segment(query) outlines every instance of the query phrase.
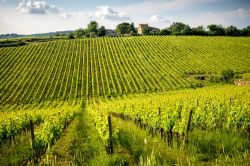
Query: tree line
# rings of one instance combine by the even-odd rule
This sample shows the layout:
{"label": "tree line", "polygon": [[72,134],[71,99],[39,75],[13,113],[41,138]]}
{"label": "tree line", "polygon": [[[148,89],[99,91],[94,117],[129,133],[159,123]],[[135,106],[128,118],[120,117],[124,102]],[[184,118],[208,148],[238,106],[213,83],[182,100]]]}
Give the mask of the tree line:
{"label": "tree line", "polygon": [[88,24],[86,29],[80,28],[76,30],[73,32],[69,33],[68,37],[70,38],[68,39],[74,39],[76,36],[77,38],[84,37],[98,37],[105,36],[106,34],[106,30],[104,26],[100,26],[100,28],[98,24],[96,21],[92,21]]}
{"label": "tree line", "polygon": [[221,25],[211,24],[207,26],[207,29],[201,25],[201,26],[196,27],[192,28],[188,25],[180,22],[175,22],[167,28],[160,30],[159,35],[186,35],[205,36],[250,36],[250,25],[242,29],[238,29],[237,27],[232,25],[227,27],[226,28]]}
{"label": "tree line", "polygon": [[[250,36],[250,25],[242,29],[238,29],[237,27],[232,25],[227,27],[223,27],[222,25],[212,24],[208,25],[206,29],[203,25],[192,28],[187,24],[185,24],[181,22],[174,22],[169,27],[162,29],[158,29],[160,30],[154,29],[150,30],[146,29],[143,30],[143,35],[161,35],[165,36],[170,35],[182,35],[187,36],[185,35],[202,36]],[[80,28],[70,33],[69,32],[68,38],[71,39],[85,37],[101,37],[106,35],[107,31],[105,27],[103,26],[99,26],[97,22],[96,21],[92,21],[88,24],[86,29],[82,28]],[[115,35],[118,36],[135,36],[140,35],[135,27],[133,23],[128,23],[124,22],[117,25],[115,31]]]}

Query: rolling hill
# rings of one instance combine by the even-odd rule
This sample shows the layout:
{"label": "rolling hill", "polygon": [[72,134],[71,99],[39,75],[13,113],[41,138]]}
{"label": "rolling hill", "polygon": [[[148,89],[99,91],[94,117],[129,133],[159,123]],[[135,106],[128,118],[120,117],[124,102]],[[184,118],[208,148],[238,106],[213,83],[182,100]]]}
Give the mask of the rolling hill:
{"label": "rolling hill", "polygon": [[[27,164],[66,165],[208,165],[246,165],[249,161],[250,115],[249,86],[225,85],[215,83],[206,79],[219,78],[222,71],[232,70],[237,74],[243,74],[243,78],[248,78],[250,71],[250,38],[243,37],[151,36],[140,36],[142,37],[89,38],[70,40],[59,40],[40,43],[31,43],[24,46],[0,48],[0,165],[23,165]],[[210,87],[199,88],[203,84]],[[114,147],[112,156],[111,141]]]}
{"label": "rolling hill", "polygon": [[80,102],[82,98],[119,96],[124,94],[174,90],[177,89],[194,87],[197,86],[188,79],[188,75],[205,74],[217,74],[226,69],[232,69],[237,72],[244,73],[250,71],[250,47],[249,49],[250,38],[218,37],[163,37],[146,36],[142,37],[99,38],[68,40],[64,40],[33,44],[21,47],[7,48],[0,48],[0,100],[1,106],[36,102],[60,100]]}

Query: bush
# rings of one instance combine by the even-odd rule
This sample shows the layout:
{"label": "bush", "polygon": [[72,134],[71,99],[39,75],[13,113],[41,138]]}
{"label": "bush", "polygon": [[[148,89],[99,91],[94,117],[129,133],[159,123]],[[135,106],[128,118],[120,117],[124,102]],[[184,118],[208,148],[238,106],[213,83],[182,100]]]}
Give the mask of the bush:
{"label": "bush", "polygon": [[228,70],[223,70],[221,73],[223,82],[229,83],[230,82],[231,82],[235,74],[233,70],[231,69],[226,69]]}
{"label": "bush", "polygon": [[74,39],[75,38],[73,33],[71,33],[73,32],[69,33],[68,38],[69,39]]}

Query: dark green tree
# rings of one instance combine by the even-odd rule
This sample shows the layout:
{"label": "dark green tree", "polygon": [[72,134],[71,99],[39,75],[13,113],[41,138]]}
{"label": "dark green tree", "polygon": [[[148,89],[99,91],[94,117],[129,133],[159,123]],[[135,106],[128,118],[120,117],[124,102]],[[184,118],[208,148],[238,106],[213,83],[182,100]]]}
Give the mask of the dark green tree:
{"label": "dark green tree", "polygon": [[107,35],[106,34],[106,30],[104,26],[101,26],[98,30],[97,36],[99,37]]}
{"label": "dark green tree", "polygon": [[74,33],[72,32],[70,32],[68,36],[68,39],[74,39],[75,37],[74,38]]}
{"label": "dark green tree", "polygon": [[250,25],[249,25],[245,28],[244,28],[240,31],[240,35],[243,36],[250,36]]}
{"label": "dark green tree", "polygon": [[174,22],[172,25],[171,24],[169,28],[168,28],[172,35],[191,35],[192,31],[193,30],[189,27],[190,26],[180,22]]}
{"label": "dark green tree", "polygon": [[131,23],[130,28],[131,26],[131,31],[134,33],[136,33],[136,28],[134,27],[134,23]]}
{"label": "dark green tree", "polygon": [[187,25],[185,25],[181,31],[181,34],[184,35],[192,35],[192,29]]}
{"label": "dark green tree", "polygon": [[149,35],[149,31],[148,28],[142,28],[142,34],[145,35]]}
{"label": "dark green tree", "polygon": [[96,21],[91,21],[88,25],[86,31],[88,33],[92,32],[96,34],[97,34],[99,25],[98,24]]}
{"label": "dark green tree", "polygon": [[223,26],[222,25],[210,24],[212,25],[208,25],[207,28],[209,29],[208,34],[212,36],[224,36],[225,34],[225,30]]}
{"label": "dark green tree", "polygon": [[78,37],[79,38],[84,36],[85,34],[85,30],[81,28],[80,28],[75,31],[76,37]]}
{"label": "dark green tree", "polygon": [[129,34],[131,30],[131,25],[128,23],[124,23],[126,22],[119,24],[117,25],[115,30],[118,35],[120,35]]}
{"label": "dark green tree", "polygon": [[164,30],[163,28],[160,32],[160,35],[171,35],[171,33],[166,27]]}
{"label": "dark green tree", "polygon": [[207,34],[207,33],[204,27],[202,26],[197,26],[199,27],[192,28],[192,35],[201,36],[206,36]]}
{"label": "dark green tree", "polygon": [[232,25],[228,27],[225,29],[225,34],[228,36],[239,36],[240,35],[240,31],[235,27],[237,26],[232,26]]}

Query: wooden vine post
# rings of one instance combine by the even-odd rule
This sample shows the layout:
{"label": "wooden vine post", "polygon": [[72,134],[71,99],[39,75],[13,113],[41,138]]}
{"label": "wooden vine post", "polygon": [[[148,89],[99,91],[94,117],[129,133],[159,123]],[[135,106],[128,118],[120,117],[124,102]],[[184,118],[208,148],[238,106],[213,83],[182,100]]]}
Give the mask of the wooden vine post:
{"label": "wooden vine post", "polygon": [[[180,135],[179,131],[177,131],[176,136],[177,143],[177,147],[180,147]],[[180,104],[178,112],[178,120],[182,119],[181,118],[182,107]]]}
{"label": "wooden vine post", "polygon": [[113,142],[112,133],[112,129],[111,116],[108,116],[108,120],[109,132],[109,153],[112,154],[113,154],[114,150],[113,149]]}
{"label": "wooden vine post", "polygon": [[188,133],[190,130],[191,121],[192,117],[193,109],[191,109],[189,115],[188,120],[187,127],[184,139],[184,143],[187,144],[188,144]]}
{"label": "wooden vine post", "polygon": [[[10,136],[10,142],[12,145],[13,146],[14,146],[14,142],[15,140],[14,135],[12,136]],[[11,126],[13,126],[13,122],[11,118],[10,117],[10,122]]]}
{"label": "wooden vine post", "polygon": [[34,121],[30,120],[30,128],[31,134],[32,148],[32,157],[34,161],[34,164],[38,164],[36,153],[35,144],[34,128],[33,122]]}
{"label": "wooden vine post", "polygon": [[[160,128],[160,135],[162,139],[164,136],[164,129],[162,128]],[[159,106],[158,113],[159,118],[161,115],[161,108]]]}

